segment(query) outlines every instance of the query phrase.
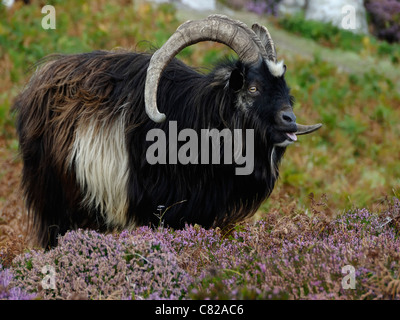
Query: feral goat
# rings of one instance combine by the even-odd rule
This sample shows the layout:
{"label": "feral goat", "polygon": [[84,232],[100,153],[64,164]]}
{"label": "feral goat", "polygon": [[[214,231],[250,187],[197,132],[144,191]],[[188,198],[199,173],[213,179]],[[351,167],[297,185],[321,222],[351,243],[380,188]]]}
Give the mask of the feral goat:
{"label": "feral goat", "polygon": [[[17,129],[23,161],[22,187],[28,211],[32,219],[37,241],[42,246],[56,246],[58,235],[75,228],[90,228],[102,231],[129,229],[141,225],[158,225],[161,218],[165,225],[176,228],[195,223],[205,227],[223,227],[252,215],[270,194],[278,177],[278,166],[287,146],[297,140],[297,136],[318,130],[320,124],[308,126],[297,124],[293,109],[293,99],[284,78],[286,66],[276,58],[275,46],[267,29],[257,24],[250,28],[243,23],[220,15],[212,15],[205,19],[183,23],[163,46],[153,54],[118,51],[96,51],[89,53],[52,56],[36,71],[24,91],[17,97],[14,106],[17,116]],[[153,153],[156,159],[183,146],[189,136],[171,139],[171,123],[176,126],[175,131],[189,129],[200,136],[203,129],[230,130],[245,130],[247,134],[236,139],[240,154],[252,151],[252,169],[244,174],[236,174],[235,167],[239,161],[215,162],[204,148],[185,148],[192,153],[186,163],[176,161],[149,163],[146,155],[155,143],[147,135],[154,129],[168,133],[170,140],[165,141],[158,136],[160,149]],[[239,59],[222,63],[208,74],[202,74],[175,59],[175,55],[184,48],[201,41],[214,41],[227,45],[237,53]],[[221,135],[213,143],[218,158],[225,159],[228,142],[219,145]],[[159,205],[163,205],[168,209],[160,210]],[[160,150],[163,141],[165,150]]]}

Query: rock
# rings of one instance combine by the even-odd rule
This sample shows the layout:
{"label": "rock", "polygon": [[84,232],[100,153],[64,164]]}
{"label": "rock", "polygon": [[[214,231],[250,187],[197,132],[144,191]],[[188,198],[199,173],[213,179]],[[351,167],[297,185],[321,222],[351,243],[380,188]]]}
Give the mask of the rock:
{"label": "rock", "polygon": [[11,8],[14,3],[16,1],[12,0],[2,0],[2,4],[5,6]]}
{"label": "rock", "polygon": [[315,20],[330,23],[342,29],[346,29],[355,33],[359,33],[368,34],[368,27],[366,17],[366,11],[364,5],[363,0],[308,0],[308,4],[306,8],[305,17],[308,20]]}
{"label": "rock", "polygon": [[306,5],[306,0],[282,0],[279,4],[278,12],[281,16],[283,13],[283,15],[287,14],[292,15],[301,12],[305,9]]}
{"label": "rock", "polygon": [[199,1],[193,0],[181,0],[182,4],[183,4],[190,7],[190,8],[198,10],[215,10],[216,8],[216,0],[203,0]]}
{"label": "rock", "polygon": [[202,11],[214,11],[216,8],[216,0],[203,0],[199,1],[193,0],[152,0],[153,2],[160,3],[173,3],[177,5],[183,5],[195,10]]}

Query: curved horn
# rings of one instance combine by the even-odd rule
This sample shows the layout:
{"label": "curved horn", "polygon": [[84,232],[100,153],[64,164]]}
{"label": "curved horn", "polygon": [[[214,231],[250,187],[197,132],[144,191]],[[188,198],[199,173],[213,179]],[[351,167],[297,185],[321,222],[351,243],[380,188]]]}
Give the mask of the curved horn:
{"label": "curved horn", "polygon": [[162,47],[153,54],[148,67],[145,86],[145,106],[147,115],[155,122],[163,122],[166,118],[165,114],[159,112],[157,105],[157,91],[162,72],[168,64],[183,48],[202,41],[211,41],[223,43],[228,46],[238,54],[240,60],[246,63],[258,63],[260,55],[266,57],[267,53],[258,36],[248,27],[244,23],[230,19],[222,15],[211,15],[204,20],[188,21],[181,25]]}
{"label": "curved horn", "polygon": [[295,132],[296,135],[300,135],[307,134],[311,133],[317,130],[322,127],[322,124],[309,125],[305,125],[297,124],[297,132]]}
{"label": "curved horn", "polygon": [[256,34],[259,38],[261,42],[264,46],[266,51],[267,56],[267,60],[275,62],[277,61],[276,49],[274,43],[270,34],[267,28],[263,26],[256,23],[252,25],[252,29]]}

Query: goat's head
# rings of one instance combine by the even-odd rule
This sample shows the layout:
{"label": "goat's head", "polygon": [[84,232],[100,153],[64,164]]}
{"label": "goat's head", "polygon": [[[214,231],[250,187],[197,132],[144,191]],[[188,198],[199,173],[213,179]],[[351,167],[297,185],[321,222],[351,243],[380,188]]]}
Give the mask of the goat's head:
{"label": "goat's head", "polygon": [[235,96],[236,107],[246,113],[252,113],[252,118],[257,118],[270,129],[268,135],[273,145],[284,147],[297,140],[297,135],[310,133],[320,128],[322,124],[308,125],[296,124],[296,118],[293,112],[293,99],[290,95],[284,76],[286,68],[282,61],[277,62],[275,46],[267,28],[258,24],[254,24],[251,29],[242,22],[233,20],[221,15],[212,15],[205,19],[194,21],[189,21],[181,25],[163,46],[153,55],[148,68],[145,89],[145,102],[147,115],[155,122],[164,122],[167,116],[159,112],[157,105],[157,88],[162,72],[175,55],[180,52],[183,48],[202,41],[213,41],[226,44],[238,54],[239,60],[237,67],[227,71],[220,77],[225,77],[227,84]]}

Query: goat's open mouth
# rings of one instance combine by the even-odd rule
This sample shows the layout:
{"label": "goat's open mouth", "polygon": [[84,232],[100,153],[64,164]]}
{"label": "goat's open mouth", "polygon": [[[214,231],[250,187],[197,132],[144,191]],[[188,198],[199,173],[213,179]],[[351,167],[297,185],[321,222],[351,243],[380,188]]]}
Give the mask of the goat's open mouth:
{"label": "goat's open mouth", "polygon": [[274,143],[274,146],[282,147],[286,147],[291,144],[298,140],[295,132],[291,132],[281,131],[277,140],[279,140]]}
{"label": "goat's open mouth", "polygon": [[294,142],[297,141],[297,137],[296,133],[291,132],[287,132],[286,134],[289,139],[290,140]]}

